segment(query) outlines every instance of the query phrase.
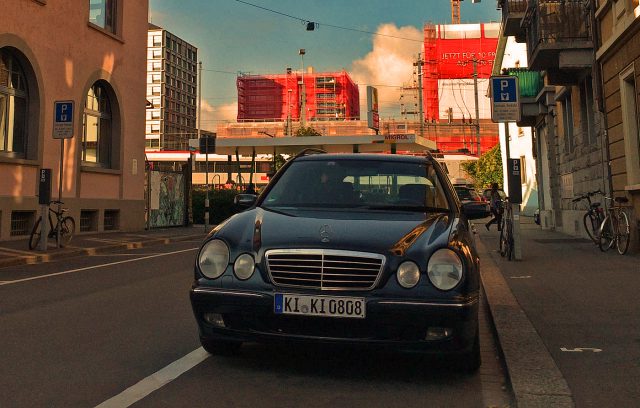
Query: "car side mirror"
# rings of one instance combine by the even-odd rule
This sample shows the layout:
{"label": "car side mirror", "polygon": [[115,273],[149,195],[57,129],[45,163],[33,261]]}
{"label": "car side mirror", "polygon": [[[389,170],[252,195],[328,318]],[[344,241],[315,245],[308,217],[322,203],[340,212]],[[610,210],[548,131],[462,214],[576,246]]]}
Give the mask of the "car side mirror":
{"label": "car side mirror", "polygon": [[470,202],[462,205],[462,212],[467,218],[471,220],[476,219],[480,219],[488,217],[492,214],[491,213],[488,203],[482,203],[485,205],[480,205],[479,206],[480,202]]}
{"label": "car side mirror", "polygon": [[257,199],[257,195],[253,194],[239,194],[234,197],[234,204],[242,208],[248,208],[254,205]]}

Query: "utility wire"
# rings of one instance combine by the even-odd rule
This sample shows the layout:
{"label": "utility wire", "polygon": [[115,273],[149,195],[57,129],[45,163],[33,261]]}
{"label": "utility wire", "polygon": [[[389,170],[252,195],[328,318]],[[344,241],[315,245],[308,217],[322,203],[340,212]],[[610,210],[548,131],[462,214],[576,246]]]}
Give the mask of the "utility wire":
{"label": "utility wire", "polygon": [[237,2],[273,13],[297,20],[303,23],[312,23],[319,26],[325,26],[338,29],[357,32],[381,36],[422,43],[424,41],[422,40],[385,34],[384,34],[363,30],[324,23],[320,23],[311,21],[306,19],[294,16],[274,10],[261,6],[254,4],[241,0],[234,0]]}

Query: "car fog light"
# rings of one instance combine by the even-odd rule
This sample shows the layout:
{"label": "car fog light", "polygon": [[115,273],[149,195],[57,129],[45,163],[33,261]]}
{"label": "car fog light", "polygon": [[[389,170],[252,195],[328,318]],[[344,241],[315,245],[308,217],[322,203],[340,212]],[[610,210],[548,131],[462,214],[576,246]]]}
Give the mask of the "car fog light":
{"label": "car fog light", "polygon": [[225,327],[224,319],[223,318],[221,314],[215,313],[205,313],[204,316],[204,320],[208,322],[210,324],[219,327]]}
{"label": "car fog light", "polygon": [[451,336],[452,332],[452,329],[443,327],[429,327],[425,336],[425,340],[430,341],[441,340]]}

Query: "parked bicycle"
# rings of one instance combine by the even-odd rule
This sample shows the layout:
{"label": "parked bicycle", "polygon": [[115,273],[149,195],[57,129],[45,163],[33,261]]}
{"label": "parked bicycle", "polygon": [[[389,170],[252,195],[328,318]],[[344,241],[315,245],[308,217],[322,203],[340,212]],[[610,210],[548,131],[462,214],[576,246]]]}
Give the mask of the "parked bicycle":
{"label": "parked bicycle", "polygon": [[[48,216],[49,224],[49,229],[48,238],[57,238],[58,230],[60,233],[60,245],[65,246],[69,244],[73,236],[75,229],[75,220],[70,216],[64,214],[69,210],[61,207],[60,208],[59,212],[51,208],[51,204],[56,204],[63,205],[64,203],[60,201],[51,201],[49,205],[49,212]],[[37,247],[40,241],[42,233],[42,217],[38,217],[32,230],[29,241],[29,249],[33,250]],[[55,215],[56,222],[54,227],[52,215]]]}
{"label": "parked bicycle", "polygon": [[592,202],[591,198],[595,195],[602,195],[603,193],[599,190],[595,191],[582,194],[573,199],[572,202],[576,203],[585,200],[587,201],[588,207],[583,217],[583,224],[586,231],[591,240],[597,245],[599,242],[599,235],[600,227],[605,218],[605,214],[600,202]]}
{"label": "parked bicycle", "polygon": [[619,254],[624,255],[628,250],[630,238],[630,229],[628,217],[626,213],[623,204],[628,202],[627,197],[619,197],[613,198],[605,197],[605,199],[612,201],[612,206],[608,209],[607,214],[602,223],[599,232],[599,246],[601,251],[606,251],[615,245]]}
{"label": "parked bicycle", "polygon": [[502,218],[500,232],[499,250],[501,257],[506,257],[509,261],[513,260],[514,256],[513,220],[513,214],[510,201],[509,203],[508,197],[503,200],[504,211]]}

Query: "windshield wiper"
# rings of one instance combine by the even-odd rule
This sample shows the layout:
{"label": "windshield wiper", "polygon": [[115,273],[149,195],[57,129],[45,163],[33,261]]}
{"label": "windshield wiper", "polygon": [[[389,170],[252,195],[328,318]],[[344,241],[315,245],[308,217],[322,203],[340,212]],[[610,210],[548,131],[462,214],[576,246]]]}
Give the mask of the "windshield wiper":
{"label": "windshield wiper", "polygon": [[272,207],[261,206],[258,208],[262,208],[264,210],[272,212],[283,215],[289,216],[296,217],[296,215],[280,210],[276,210],[276,209]]}

